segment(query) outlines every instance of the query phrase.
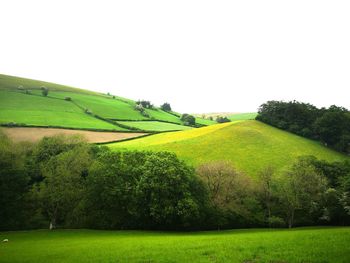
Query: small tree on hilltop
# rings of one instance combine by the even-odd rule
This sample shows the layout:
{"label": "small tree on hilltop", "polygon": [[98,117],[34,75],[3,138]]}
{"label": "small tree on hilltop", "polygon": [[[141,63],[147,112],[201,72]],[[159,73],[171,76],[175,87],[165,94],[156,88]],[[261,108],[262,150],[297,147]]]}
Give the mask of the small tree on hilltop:
{"label": "small tree on hilltop", "polygon": [[161,105],[161,109],[165,111],[171,111],[172,110],[170,104],[166,102],[167,103],[165,103]]}

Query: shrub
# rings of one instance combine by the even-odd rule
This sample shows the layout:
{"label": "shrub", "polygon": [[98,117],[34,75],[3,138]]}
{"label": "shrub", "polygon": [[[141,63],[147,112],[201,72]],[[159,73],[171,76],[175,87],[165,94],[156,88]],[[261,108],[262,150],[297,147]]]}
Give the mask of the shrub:
{"label": "shrub", "polygon": [[170,104],[169,103],[165,103],[161,105],[161,109],[165,111],[171,111],[172,110]]}
{"label": "shrub", "polygon": [[184,125],[190,126],[194,126],[196,122],[195,121],[195,117],[186,113],[184,113],[181,117],[181,121],[183,121]]}
{"label": "shrub", "polygon": [[231,120],[226,117],[224,117],[218,116],[216,119],[217,122],[220,123],[231,122]]}
{"label": "shrub", "polygon": [[143,108],[152,109],[153,107],[153,106],[150,101],[140,100],[142,101],[138,101],[136,104],[142,105]]}
{"label": "shrub", "polygon": [[72,100],[71,97],[65,97],[64,99],[67,101],[71,101]]}
{"label": "shrub", "polygon": [[92,111],[88,109],[85,109],[85,113],[91,115],[92,115]]}
{"label": "shrub", "polygon": [[43,86],[41,87],[42,93],[42,95],[46,97],[47,96],[49,92],[48,88],[47,88]]}

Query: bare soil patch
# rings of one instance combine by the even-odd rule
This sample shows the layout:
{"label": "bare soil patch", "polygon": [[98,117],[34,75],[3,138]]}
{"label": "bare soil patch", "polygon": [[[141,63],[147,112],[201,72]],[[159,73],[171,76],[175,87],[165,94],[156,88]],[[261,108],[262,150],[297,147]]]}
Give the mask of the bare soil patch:
{"label": "bare soil patch", "polygon": [[46,128],[24,127],[16,127],[10,128],[4,127],[0,130],[4,131],[7,136],[14,141],[18,142],[25,141],[35,142],[40,140],[44,137],[49,137],[60,134],[69,135],[74,135],[79,134],[86,138],[88,142],[95,143],[100,143],[116,141],[127,139],[134,138],[146,135],[146,133],[140,133],[118,132],[99,132],[95,131],[73,130],[68,129]]}

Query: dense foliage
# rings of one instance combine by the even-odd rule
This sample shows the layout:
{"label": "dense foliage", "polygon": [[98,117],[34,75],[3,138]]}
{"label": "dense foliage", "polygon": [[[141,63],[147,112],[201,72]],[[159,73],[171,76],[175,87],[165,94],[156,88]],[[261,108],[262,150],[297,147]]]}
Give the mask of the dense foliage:
{"label": "dense foliage", "polygon": [[340,162],[330,163],[318,160],[312,156],[301,158],[282,174],[275,174],[273,168],[269,167],[260,172],[258,180],[252,180],[250,176],[237,170],[229,163],[220,161],[203,164],[195,170],[176,157],[174,153],[135,151],[112,152],[107,148],[88,144],[79,137],[68,137],[58,136],[44,139],[36,144],[15,144],[1,133],[0,145],[0,230],[8,230],[38,228],[87,228],[110,229],[217,229],[239,227],[311,225],[326,224],[343,225],[350,224],[350,162]]}
{"label": "dense foliage", "polygon": [[260,106],[257,118],[256,119],[274,126],[297,134],[308,138],[320,140],[325,144],[339,151],[350,153],[350,113],[347,109],[333,105],[328,108],[323,108],[319,109],[311,104],[303,103],[295,101],[286,102],[280,101],[268,101]]}
{"label": "dense foliage", "polygon": [[183,121],[184,125],[194,126],[196,124],[196,120],[194,116],[190,115],[191,114],[184,113],[181,117],[181,121]]}
{"label": "dense foliage", "polygon": [[171,110],[171,105],[169,103],[165,103],[161,105],[161,109],[165,111],[171,111],[172,109]]}
{"label": "dense foliage", "polygon": [[219,124],[220,123],[230,122],[231,121],[228,117],[224,116],[225,117],[219,116],[216,118],[216,120]]}

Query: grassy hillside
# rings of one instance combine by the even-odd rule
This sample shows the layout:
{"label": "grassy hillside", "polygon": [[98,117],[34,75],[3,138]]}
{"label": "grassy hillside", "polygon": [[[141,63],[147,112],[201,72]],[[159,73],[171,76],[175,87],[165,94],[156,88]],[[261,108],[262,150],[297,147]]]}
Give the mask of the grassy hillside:
{"label": "grassy hillside", "polygon": [[33,95],[27,95],[22,93],[9,91],[0,90],[0,123],[9,123],[14,122],[18,124],[22,124],[42,126],[53,126],[77,128],[92,129],[123,130],[127,130],[114,125],[97,119],[83,112],[79,107],[68,101]]}
{"label": "grassy hillside", "polygon": [[0,262],[33,262],[37,263],[46,262],[234,262],[287,262],[291,263],[298,262],[348,262],[350,255],[350,228],[346,227],[338,228],[304,228],[289,230],[279,230],[259,229],[186,233],[149,232],[137,231],[105,231],[83,230],[32,231],[0,233],[1,240],[8,237],[9,243],[0,243]]}
{"label": "grassy hillside", "polygon": [[170,123],[155,121],[117,121],[117,123],[131,127],[132,127],[145,131],[170,131],[187,130],[192,129],[192,127],[186,126]]}
{"label": "grassy hillside", "polygon": [[[135,101],[115,96],[107,95],[99,93],[52,83],[4,75],[0,75],[0,124],[13,123],[24,125],[53,126],[71,128],[98,129],[118,130],[122,131],[126,129],[114,125],[109,120],[135,121],[146,120],[164,121],[178,124],[178,126],[170,125],[166,125],[160,122],[153,122],[153,125],[149,124],[138,124],[154,131],[175,130],[184,130],[189,128],[182,125],[182,122],[178,116],[164,111],[158,108],[150,109],[146,109],[147,117],[143,116],[139,111],[135,110]],[[42,97],[41,90],[42,85],[49,89],[49,93],[47,97]],[[65,97],[70,97],[72,101],[66,101]],[[89,110],[90,115],[85,113],[85,109]],[[102,120],[94,117],[96,115],[103,118]],[[157,123],[159,126],[155,127]]]}
{"label": "grassy hillside", "polygon": [[229,115],[228,117],[231,121],[242,120],[250,120],[255,119],[255,118],[257,115],[258,114],[254,112],[252,113],[240,113]]}
{"label": "grassy hillside", "polygon": [[64,91],[80,93],[87,94],[103,96],[102,94],[95,92],[82,89],[75,88],[68,86],[53,83],[37,80],[35,80],[23,78],[12,76],[0,74],[0,89],[5,90],[16,90],[21,85],[24,89],[28,89],[32,91],[39,90],[43,86],[47,87],[49,90],[56,91]]}
{"label": "grassy hillside", "polygon": [[349,157],[325,147],[318,143],[278,129],[267,125],[257,121],[252,120],[250,121],[238,121],[230,123],[219,124],[193,130],[176,132],[159,134],[124,142],[110,144],[110,147],[115,150],[122,149],[137,149],[154,150],[159,151],[164,150],[174,152],[182,159],[195,166],[199,164],[216,160],[228,160],[237,168],[254,176],[259,171],[270,164],[280,170],[289,165],[291,161],[302,155],[313,155],[320,159],[331,161],[350,159]]}

